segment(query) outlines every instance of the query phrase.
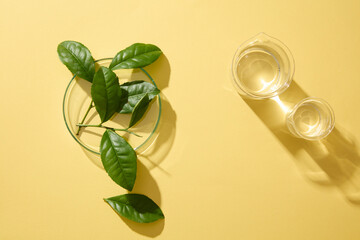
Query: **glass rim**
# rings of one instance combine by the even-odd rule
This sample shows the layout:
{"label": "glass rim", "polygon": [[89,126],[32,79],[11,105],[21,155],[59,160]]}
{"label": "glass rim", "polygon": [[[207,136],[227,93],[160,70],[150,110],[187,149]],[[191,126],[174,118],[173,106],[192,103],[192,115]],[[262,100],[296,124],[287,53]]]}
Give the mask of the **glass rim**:
{"label": "glass rim", "polygon": [[293,129],[298,136],[304,139],[309,140],[318,140],[322,139],[326,137],[331,133],[335,126],[335,114],[332,108],[328,102],[321,98],[313,97],[309,97],[305,98],[300,101],[289,111],[288,116],[292,115],[301,105],[307,102],[312,101],[317,102],[326,107],[330,114],[330,123],[328,127],[324,130],[324,134],[314,137],[309,137],[304,135],[299,132],[297,128],[293,127]]}
{"label": "glass rim", "polygon": [[[69,83],[66,88],[63,99],[62,108],[63,116],[65,124],[67,129],[71,135],[79,145],[88,151],[89,151],[98,155],[100,155],[100,151],[95,151],[91,149],[81,142],[74,134],[70,128],[66,118],[66,105],[65,105],[67,97],[69,93],[70,88],[76,77],[76,73],[71,79]],[[139,149],[145,145],[152,137],[157,129],[159,124],[162,111],[162,105],[161,98],[160,94],[157,95],[157,99],[159,106],[159,111],[155,125],[149,136],[139,145],[134,148],[135,151]],[[141,68],[138,68],[149,78],[156,88],[158,88],[154,80],[151,76],[145,69]],[[95,60],[95,64],[97,62],[108,60],[110,60],[113,58],[103,58],[101,59]]]}
{"label": "glass rim", "polygon": [[[295,70],[295,61],[292,54],[290,50],[282,41],[263,32],[261,32],[250,38],[241,44],[237,49],[233,57],[231,65],[231,72],[233,83],[237,89],[249,97],[256,99],[265,99],[274,97],[279,95],[285,91],[290,85],[293,79],[294,74]],[[268,38],[285,52],[287,59],[289,63],[289,70],[290,74],[286,82],[283,83],[278,89],[271,91],[266,94],[258,94],[252,93],[247,90],[241,85],[240,81],[235,72],[235,68],[238,59],[246,49],[246,47],[250,45],[254,42],[254,38],[260,37],[265,36]],[[258,48],[270,54],[275,60],[276,62],[280,61],[275,57],[274,57],[272,53],[265,49]]]}

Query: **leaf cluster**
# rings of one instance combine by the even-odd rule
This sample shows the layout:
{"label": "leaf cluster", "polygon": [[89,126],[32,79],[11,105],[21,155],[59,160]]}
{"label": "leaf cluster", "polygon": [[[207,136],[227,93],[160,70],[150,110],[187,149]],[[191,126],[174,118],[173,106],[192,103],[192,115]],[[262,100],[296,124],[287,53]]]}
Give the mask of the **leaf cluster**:
{"label": "leaf cluster", "polygon": [[[162,52],[157,46],[150,44],[136,43],[117,53],[108,67],[101,67],[95,72],[95,61],[88,48],[79,42],[71,41],[64,41],[58,45],[57,51],[60,59],[65,66],[75,75],[92,83],[91,92],[92,101],[90,107],[92,107],[93,102],[101,121],[98,125],[91,125],[91,127],[101,127],[106,128],[101,140],[100,147],[101,158],[104,168],[112,180],[120,186],[131,192],[135,184],[137,169],[137,159],[136,152],[125,139],[115,132],[116,130],[127,131],[142,119],[150,103],[160,92],[153,84],[140,80],[128,82],[120,85],[118,77],[113,70],[120,69],[125,69],[142,68],[152,63],[158,59]],[[142,223],[146,223],[155,221],[165,217],[158,205],[145,195],[130,193],[104,199],[118,214],[131,220]],[[131,119],[126,129],[113,129],[102,125],[109,120],[116,114],[128,114],[131,113]],[[82,122],[79,127],[86,127]]]}

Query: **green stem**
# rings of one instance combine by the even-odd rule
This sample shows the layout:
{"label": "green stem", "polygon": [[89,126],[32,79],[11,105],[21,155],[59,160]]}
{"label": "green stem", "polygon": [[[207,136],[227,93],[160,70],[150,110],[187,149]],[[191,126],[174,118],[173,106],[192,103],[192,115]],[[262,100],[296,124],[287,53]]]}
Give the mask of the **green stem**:
{"label": "green stem", "polygon": [[[92,100],[85,114],[85,115],[80,123],[81,124],[83,124],[88,114],[91,109],[91,108],[95,107],[93,105],[93,100]],[[77,136],[79,134],[81,127],[80,125],[79,127],[76,134]]]}
{"label": "green stem", "polygon": [[82,127],[105,127],[100,124],[96,125],[81,124],[77,124],[77,126]]}
{"label": "green stem", "polygon": [[109,129],[115,131],[124,131],[130,134],[134,135],[138,137],[143,137],[135,133],[128,130],[128,128],[122,129],[118,129],[105,126],[104,126],[101,124],[96,125],[82,124],[77,124],[78,127],[95,127]]}

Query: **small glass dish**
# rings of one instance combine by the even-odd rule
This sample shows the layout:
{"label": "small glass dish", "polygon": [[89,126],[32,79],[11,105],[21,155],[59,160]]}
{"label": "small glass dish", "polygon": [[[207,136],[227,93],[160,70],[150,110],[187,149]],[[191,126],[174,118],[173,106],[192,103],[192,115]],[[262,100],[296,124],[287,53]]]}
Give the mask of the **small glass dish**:
{"label": "small glass dish", "polygon": [[[66,126],[72,137],[86,150],[95,154],[100,155],[99,148],[102,135],[105,130],[104,128],[86,127],[82,127],[80,132],[77,135],[78,128],[77,124],[81,122],[91,102],[91,83],[83,79],[73,77],[68,85],[64,95],[63,104],[63,115]],[[141,138],[126,132],[118,131],[116,132],[125,138],[138,154],[144,152],[156,138],[157,132],[161,114],[161,98],[158,94],[151,102],[147,111],[141,120],[129,130],[141,136]],[[155,82],[146,70],[141,69],[122,69],[114,71],[119,78],[120,84],[130,81],[137,80],[141,80],[152,83],[156,87],[157,87]],[[111,119],[102,125],[115,128],[127,128],[132,114],[115,114]],[[90,111],[85,120],[84,124],[100,124],[100,118],[93,106]],[[109,66],[112,58],[105,58],[96,61],[96,68],[103,66]]]}
{"label": "small glass dish", "polygon": [[244,95],[251,98],[258,99],[270,98],[278,95],[285,91],[290,85],[294,73],[295,65],[293,57],[289,49],[283,43],[276,39],[271,37],[264,33],[259,33],[259,34],[240,45],[233,58],[231,69],[233,83],[239,94]]}
{"label": "small glass dish", "polygon": [[286,123],[289,130],[294,136],[308,140],[319,140],[328,136],[333,129],[335,125],[335,116],[333,111],[331,107],[325,100],[318,98],[309,97],[304,99],[299,102],[291,109],[287,115]]}

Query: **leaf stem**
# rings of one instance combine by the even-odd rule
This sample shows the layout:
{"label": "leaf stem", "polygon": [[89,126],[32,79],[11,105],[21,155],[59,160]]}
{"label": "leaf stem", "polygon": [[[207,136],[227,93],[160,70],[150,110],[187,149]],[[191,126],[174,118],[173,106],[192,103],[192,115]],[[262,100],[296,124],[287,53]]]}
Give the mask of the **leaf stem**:
{"label": "leaf stem", "polygon": [[[80,123],[81,124],[83,124],[90,110],[94,107],[93,102],[93,100],[92,100],[85,114],[85,115]],[[76,135],[79,135],[80,130],[82,126],[80,126],[78,125],[79,128],[78,129]]]}
{"label": "leaf stem", "polygon": [[101,124],[96,125],[82,124],[78,124],[76,125],[80,128],[81,127],[95,127],[109,129],[115,131],[124,131],[130,134],[134,135],[138,137],[142,137],[142,136],[128,130],[128,128],[123,129],[119,129],[110,127],[104,126]]}
{"label": "leaf stem", "polygon": [[77,124],[77,126],[82,127],[101,127],[106,128],[106,127],[101,125],[101,124],[96,125],[82,124]]}

